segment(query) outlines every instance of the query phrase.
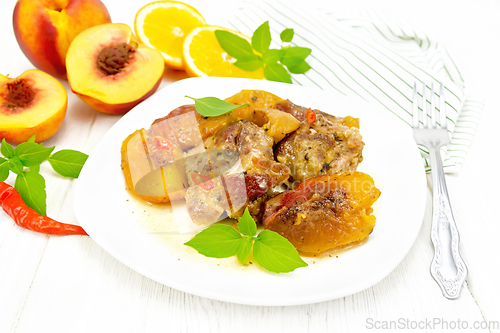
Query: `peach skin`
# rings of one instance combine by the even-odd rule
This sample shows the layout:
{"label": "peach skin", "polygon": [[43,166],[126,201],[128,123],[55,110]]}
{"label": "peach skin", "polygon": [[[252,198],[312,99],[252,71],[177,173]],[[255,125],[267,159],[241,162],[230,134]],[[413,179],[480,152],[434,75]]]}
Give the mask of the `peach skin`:
{"label": "peach skin", "polygon": [[21,49],[34,66],[58,78],[66,79],[66,71],[65,60],[70,43],[79,33],[88,28],[97,25],[111,22],[111,18],[104,4],[98,0],[19,0],[16,4],[13,15],[13,25],[16,38]]}

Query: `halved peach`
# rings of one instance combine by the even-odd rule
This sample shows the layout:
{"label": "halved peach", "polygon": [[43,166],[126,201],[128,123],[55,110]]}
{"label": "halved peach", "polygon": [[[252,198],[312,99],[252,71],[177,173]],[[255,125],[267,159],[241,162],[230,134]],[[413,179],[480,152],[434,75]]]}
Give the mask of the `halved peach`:
{"label": "halved peach", "polygon": [[93,108],[101,112],[115,114],[121,114],[125,113],[155,92],[162,80],[164,69],[164,61],[160,52],[140,44],[137,38],[133,34],[129,26],[119,23],[105,24],[89,28],[78,35],[71,44],[66,59],[68,78],[72,91]]}
{"label": "halved peach", "polygon": [[67,107],[67,95],[66,91],[60,82],[48,74],[39,70],[33,69],[24,72],[18,78],[9,78],[0,74],[0,140],[4,138],[11,143],[19,143],[28,140],[32,135],[36,135],[36,142],[43,141],[51,137],[57,132],[61,125],[65,116]]}

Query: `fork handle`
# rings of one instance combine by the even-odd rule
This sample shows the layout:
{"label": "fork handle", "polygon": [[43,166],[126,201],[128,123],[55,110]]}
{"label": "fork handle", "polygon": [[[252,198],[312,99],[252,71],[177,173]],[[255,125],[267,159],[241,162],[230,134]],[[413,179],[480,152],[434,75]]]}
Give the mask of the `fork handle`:
{"label": "fork handle", "polygon": [[468,272],[467,267],[459,252],[459,233],[452,212],[447,190],[442,162],[439,147],[432,147],[429,151],[431,163],[432,180],[433,190],[433,207],[432,218],[431,237],[435,250],[434,257],[431,264],[431,274],[441,288],[444,296],[449,299],[455,299],[460,296],[461,288],[467,276]]}

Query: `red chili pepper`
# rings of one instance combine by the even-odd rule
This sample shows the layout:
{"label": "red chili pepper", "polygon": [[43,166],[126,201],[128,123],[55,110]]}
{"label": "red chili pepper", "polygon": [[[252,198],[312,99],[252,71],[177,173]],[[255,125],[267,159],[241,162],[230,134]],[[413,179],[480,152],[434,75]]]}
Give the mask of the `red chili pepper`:
{"label": "red chili pepper", "polygon": [[[194,173],[191,173],[191,177],[194,183],[198,185],[204,189],[204,190],[208,191],[214,188],[214,186],[213,182],[210,177],[206,176],[196,173],[192,172]],[[204,185],[202,181],[198,180],[201,179],[205,181],[206,182],[206,186]]]}
{"label": "red chili pepper", "polygon": [[312,124],[316,119],[316,113],[311,110],[313,109],[309,108],[306,113],[307,120],[309,124]]}
{"label": "red chili pepper", "polygon": [[63,235],[89,235],[79,226],[58,222],[48,217],[40,215],[35,211],[26,205],[18,191],[11,186],[3,182],[0,182],[0,205],[3,209],[15,222],[18,226],[41,233]]}

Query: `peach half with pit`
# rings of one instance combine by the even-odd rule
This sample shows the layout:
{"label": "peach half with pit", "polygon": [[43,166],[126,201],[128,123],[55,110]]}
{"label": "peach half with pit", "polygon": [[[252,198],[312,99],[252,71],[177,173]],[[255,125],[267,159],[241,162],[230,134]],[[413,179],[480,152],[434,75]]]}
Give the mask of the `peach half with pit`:
{"label": "peach half with pit", "polygon": [[65,116],[67,107],[67,92],[59,81],[43,71],[32,69],[26,71],[16,78],[10,78],[6,76],[0,75],[0,140],[4,138],[11,143],[19,143],[27,141],[32,135],[36,135],[36,142],[43,141],[51,137],[57,132],[61,125]]}
{"label": "peach half with pit", "polygon": [[13,26],[16,38],[21,49],[34,66],[58,78],[66,79],[66,70],[65,61],[67,52],[71,42],[80,32],[92,26],[112,22],[108,10],[100,0],[19,0],[16,4],[13,15]]}
{"label": "peach half with pit", "polygon": [[160,52],[141,44],[126,24],[115,23],[113,24],[105,24],[89,28],[78,35],[73,41],[68,51],[66,62],[68,74],[68,78],[72,91],[76,94],[85,102],[96,110],[104,113],[117,114],[125,113],[155,92],[161,83],[164,70],[164,60]]}

